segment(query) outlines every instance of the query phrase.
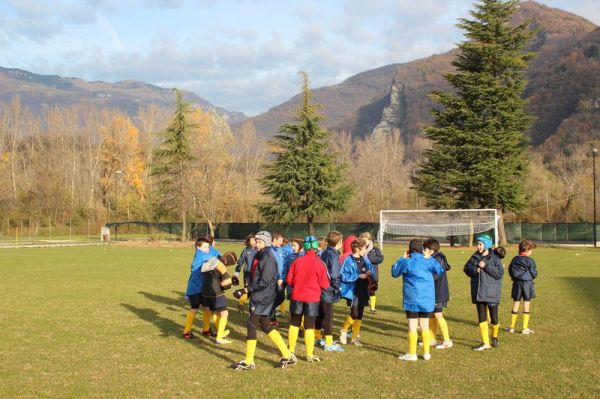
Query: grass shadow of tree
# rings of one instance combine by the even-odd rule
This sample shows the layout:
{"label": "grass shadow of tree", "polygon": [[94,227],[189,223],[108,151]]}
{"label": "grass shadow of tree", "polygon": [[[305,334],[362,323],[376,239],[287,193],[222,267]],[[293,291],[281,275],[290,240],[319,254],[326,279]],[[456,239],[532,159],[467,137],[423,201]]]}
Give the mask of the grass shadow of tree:
{"label": "grass shadow of tree", "polygon": [[[600,277],[562,277],[560,278],[578,291],[573,295],[579,298],[581,302],[586,302],[594,307],[600,302]],[[600,320],[600,315],[596,312],[591,312],[597,316],[592,316],[599,320]]]}

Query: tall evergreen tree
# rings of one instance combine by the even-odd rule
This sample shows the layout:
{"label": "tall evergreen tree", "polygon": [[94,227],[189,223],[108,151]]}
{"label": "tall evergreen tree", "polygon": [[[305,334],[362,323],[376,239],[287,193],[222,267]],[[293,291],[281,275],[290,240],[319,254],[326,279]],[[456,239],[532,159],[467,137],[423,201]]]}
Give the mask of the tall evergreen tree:
{"label": "tall evergreen tree", "polygon": [[304,72],[300,72],[303,77],[303,103],[296,116],[296,123],[281,126],[273,144],[275,160],[268,165],[269,173],[261,181],[264,187],[264,193],[271,197],[272,201],[259,204],[258,209],[268,222],[289,223],[299,219],[306,220],[309,234],[314,234],[314,220],[323,214],[343,211],[353,191],[343,180],[343,167],[336,166],[333,161],[333,154],[328,148],[327,140],[328,132],[320,126],[321,117],[317,111],[317,106],[313,104],[308,84],[308,75]]}
{"label": "tall evergreen tree", "polygon": [[176,99],[176,108],[172,119],[165,131],[161,133],[161,144],[154,152],[151,173],[155,180],[155,190],[152,201],[155,214],[159,216],[165,216],[178,217],[182,222],[181,240],[187,240],[187,217],[191,202],[190,164],[193,159],[191,153],[189,136],[196,125],[191,123],[188,119],[188,115],[191,111],[191,105],[183,101],[182,95],[179,90],[173,89]]}
{"label": "tall evergreen tree", "polygon": [[[534,54],[524,50],[534,32],[529,29],[529,21],[515,26],[510,24],[510,17],[515,12],[518,1],[481,0],[470,13],[473,19],[461,19],[457,26],[465,31],[466,40],[459,44],[459,53],[453,64],[456,68],[455,72],[448,73],[444,76],[456,91],[452,93],[433,92],[429,96],[443,107],[433,109],[435,124],[425,128],[425,134],[432,142],[432,148],[425,151],[412,180],[415,189],[426,199],[428,206],[435,208],[497,208],[501,216],[503,211],[519,211],[524,209],[527,203],[525,192],[525,179],[527,171],[527,140],[525,134],[532,122],[532,117],[525,112],[523,94],[526,84],[523,74]],[[502,219],[499,224],[501,242],[505,241]]]}

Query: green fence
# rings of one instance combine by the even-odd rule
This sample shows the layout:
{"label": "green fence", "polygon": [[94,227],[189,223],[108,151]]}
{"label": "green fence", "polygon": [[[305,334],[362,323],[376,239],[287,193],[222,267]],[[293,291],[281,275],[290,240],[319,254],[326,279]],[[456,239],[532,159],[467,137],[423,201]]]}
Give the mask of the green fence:
{"label": "green fence", "polygon": [[[505,223],[505,227],[508,243],[517,243],[522,239],[527,238],[542,243],[572,243],[582,244],[586,243],[593,244],[593,223]],[[215,233],[216,239],[243,240],[248,235],[263,230],[272,231],[280,231],[287,237],[304,237],[307,233],[306,223],[298,223],[287,225],[256,223],[222,223],[217,226]],[[141,221],[128,221],[106,224],[113,235],[124,237],[125,227],[135,226],[139,229],[147,230],[149,236],[153,232],[161,232],[175,238],[181,235],[182,223],[153,223]],[[357,235],[363,232],[369,232],[376,238],[379,230],[379,223],[314,223],[315,236],[325,236],[330,230],[338,230],[346,236],[352,234]],[[209,234],[208,223],[190,223],[188,227],[192,239]],[[456,237],[457,242],[463,244],[468,241],[468,237]],[[597,226],[597,236],[600,240],[600,226]]]}

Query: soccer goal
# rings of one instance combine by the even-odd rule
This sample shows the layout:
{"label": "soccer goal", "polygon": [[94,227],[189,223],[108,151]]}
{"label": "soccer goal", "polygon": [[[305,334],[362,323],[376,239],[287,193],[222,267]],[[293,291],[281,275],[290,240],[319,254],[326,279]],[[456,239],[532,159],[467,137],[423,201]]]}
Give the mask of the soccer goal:
{"label": "soccer goal", "polygon": [[380,225],[378,237],[379,244],[382,249],[384,240],[396,240],[402,237],[446,237],[471,236],[480,233],[493,231],[495,246],[498,242],[498,215],[496,209],[458,209],[454,210],[380,210]]}

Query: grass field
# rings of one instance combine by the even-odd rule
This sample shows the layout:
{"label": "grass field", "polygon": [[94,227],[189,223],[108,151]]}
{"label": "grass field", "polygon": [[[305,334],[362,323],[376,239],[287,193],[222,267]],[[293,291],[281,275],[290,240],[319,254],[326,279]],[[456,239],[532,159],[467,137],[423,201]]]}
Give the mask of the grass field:
{"label": "grass field", "polygon": [[[461,270],[471,251],[467,249],[445,250],[453,269],[449,273],[451,300],[446,315],[455,347],[445,351],[434,350],[431,362],[403,363],[396,358],[407,348],[405,316],[401,310],[402,282],[389,278],[389,265],[400,255],[401,247],[386,246],[376,316],[366,312],[362,333],[363,348],[348,346],[345,353],[325,353],[315,349],[324,361],[316,364],[303,361],[304,349],[302,337],[297,349],[300,360],[296,366],[285,370],[273,369],[279,356],[266,336],[260,333],[254,372],[236,372],[227,368],[229,364],[244,358],[246,315],[238,315],[233,298],[229,303],[233,344],[221,348],[205,337],[185,342],[181,335],[187,304],[183,298],[192,256],[192,249],[156,248],[132,248],[107,246],[78,248],[8,249],[0,251],[0,294],[2,306],[0,313],[0,398],[29,397],[341,397],[348,398],[417,396],[445,398],[464,397],[550,398],[563,397],[600,398],[600,311],[600,251],[592,249],[568,249],[538,248],[534,254],[540,272],[530,325],[537,333],[530,336],[500,332],[500,348],[480,353],[468,349],[480,341],[475,308],[470,302],[468,279]],[[510,280],[505,276],[500,314],[502,329],[510,318]],[[341,304],[336,307],[336,331],[349,310]],[[241,250],[241,246],[223,245],[220,250]],[[198,319],[194,327],[197,332],[202,322]],[[509,259],[514,255],[516,249],[511,247]]]}

